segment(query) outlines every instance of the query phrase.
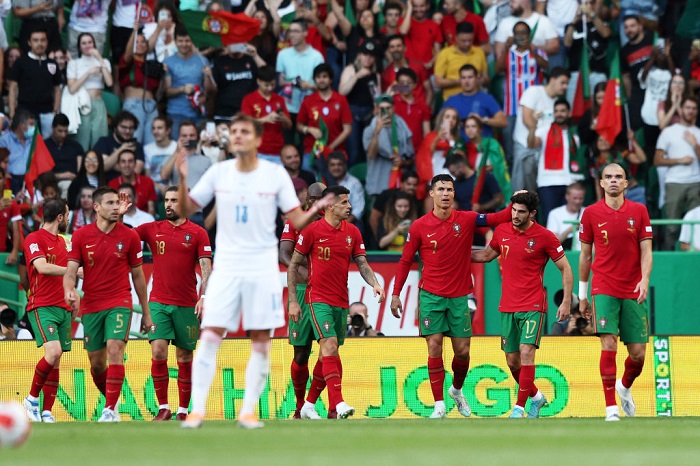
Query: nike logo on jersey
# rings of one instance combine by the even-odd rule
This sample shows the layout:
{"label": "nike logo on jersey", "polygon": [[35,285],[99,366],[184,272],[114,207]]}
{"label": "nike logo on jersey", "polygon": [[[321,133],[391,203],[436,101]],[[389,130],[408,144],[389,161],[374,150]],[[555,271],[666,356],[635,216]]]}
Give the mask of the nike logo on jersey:
{"label": "nike logo on jersey", "polygon": [[92,248],[96,246],[97,245],[93,244],[91,245],[86,245],[85,248],[88,249]]}
{"label": "nike logo on jersey", "polygon": [[326,238],[322,239],[319,239],[319,243],[322,243],[328,240],[330,238]]}
{"label": "nike logo on jersey", "polygon": [[166,236],[163,234],[157,234],[154,236],[159,237]]}
{"label": "nike logo on jersey", "polygon": [[504,242],[509,241],[510,238],[502,238],[503,243]]}
{"label": "nike logo on jersey", "polygon": [[431,234],[427,234],[428,239],[429,238],[435,235],[437,232],[435,232]]}
{"label": "nike logo on jersey", "polygon": [[605,222],[601,223],[598,223],[598,227],[601,227],[607,224],[609,222]]}
{"label": "nike logo on jersey", "polygon": [[54,247],[48,247],[49,252],[50,251],[54,249]]}
{"label": "nike logo on jersey", "polygon": [[113,333],[116,334],[121,332],[121,330],[114,330]]}

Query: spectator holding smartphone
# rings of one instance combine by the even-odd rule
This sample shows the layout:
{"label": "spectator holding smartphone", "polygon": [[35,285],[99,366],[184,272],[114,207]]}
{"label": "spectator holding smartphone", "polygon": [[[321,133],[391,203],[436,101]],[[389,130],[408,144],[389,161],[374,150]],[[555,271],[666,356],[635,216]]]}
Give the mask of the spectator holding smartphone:
{"label": "spectator holding smartphone", "polygon": [[410,195],[404,192],[397,192],[394,197],[393,202],[387,203],[383,217],[379,223],[378,227],[377,236],[379,239],[379,248],[383,250],[397,252],[402,252],[410,226],[417,216],[415,204],[413,203]]}

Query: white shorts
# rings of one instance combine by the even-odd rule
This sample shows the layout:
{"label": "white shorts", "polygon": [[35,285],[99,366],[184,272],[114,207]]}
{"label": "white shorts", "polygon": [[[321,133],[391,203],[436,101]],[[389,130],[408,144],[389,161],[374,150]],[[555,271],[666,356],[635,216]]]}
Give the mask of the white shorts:
{"label": "white shorts", "polygon": [[205,298],[202,322],[202,328],[225,328],[233,332],[238,331],[241,326],[245,330],[268,330],[282,327],[286,324],[282,299],[282,286],[279,280],[279,273],[277,269],[268,274],[257,274],[248,276],[232,275],[224,269],[214,269],[210,277]]}

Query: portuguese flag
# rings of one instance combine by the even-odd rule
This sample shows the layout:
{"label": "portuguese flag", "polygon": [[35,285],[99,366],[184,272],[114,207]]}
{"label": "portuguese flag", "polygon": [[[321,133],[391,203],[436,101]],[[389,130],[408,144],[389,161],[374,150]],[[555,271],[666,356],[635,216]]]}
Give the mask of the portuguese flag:
{"label": "portuguese flag", "polygon": [[595,130],[601,136],[607,140],[609,144],[613,145],[617,136],[622,130],[622,116],[621,107],[623,103],[623,94],[620,87],[620,75],[619,52],[616,52],[612,60],[610,68],[610,78],[607,83],[604,99],[600,109]]}
{"label": "portuguese flag", "polygon": [[587,29],[585,20],[583,21],[584,29],[584,34],[582,50],[580,61],[579,72],[574,100],[571,115],[573,119],[577,120],[581,118],[586,111],[591,106],[590,83],[590,73],[589,54],[587,38]]}
{"label": "portuguese flag", "polygon": [[223,47],[231,44],[248,42],[260,32],[260,21],[241,13],[236,14],[224,11],[206,12],[188,10],[178,12],[194,44],[198,47]]}
{"label": "portuguese flag", "polygon": [[43,139],[37,126],[33,137],[28,157],[25,178],[25,186],[30,196],[34,198],[34,182],[40,175],[51,170],[55,167],[55,163]]}
{"label": "portuguese flag", "polygon": [[482,139],[481,143],[478,147],[478,152],[482,155],[477,170],[477,177],[472,197],[472,205],[478,203],[482,193],[486,175],[487,172],[491,171],[501,189],[506,205],[512,195],[512,191],[510,177],[504,152],[499,143],[495,139],[486,137]]}

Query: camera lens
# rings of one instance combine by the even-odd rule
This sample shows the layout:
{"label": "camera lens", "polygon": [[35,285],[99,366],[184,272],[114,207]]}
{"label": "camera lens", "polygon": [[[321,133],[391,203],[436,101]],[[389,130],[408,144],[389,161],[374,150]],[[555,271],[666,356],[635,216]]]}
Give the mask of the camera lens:
{"label": "camera lens", "polygon": [[351,321],[351,326],[356,329],[358,329],[364,327],[364,320],[361,314],[356,314],[352,316]]}
{"label": "camera lens", "polygon": [[11,327],[14,325],[17,315],[15,311],[9,308],[7,308],[0,312],[0,324],[6,327]]}

